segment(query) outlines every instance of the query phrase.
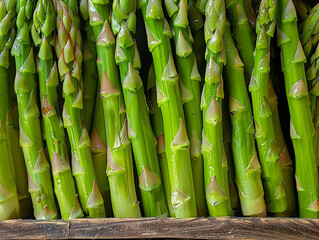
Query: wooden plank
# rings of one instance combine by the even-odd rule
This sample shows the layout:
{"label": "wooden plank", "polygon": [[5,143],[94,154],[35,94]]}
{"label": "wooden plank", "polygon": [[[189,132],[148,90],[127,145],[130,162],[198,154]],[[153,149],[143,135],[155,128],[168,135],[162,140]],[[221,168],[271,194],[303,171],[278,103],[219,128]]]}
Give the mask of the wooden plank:
{"label": "wooden plank", "polygon": [[297,239],[319,239],[319,220],[313,219],[273,218],[202,218],[184,219],[162,218],[116,219],[111,218],[107,219],[79,219],[68,222],[62,221],[13,220],[0,222],[0,239],[41,239],[45,238],[54,239],[61,239],[65,238],[76,239],[138,239],[142,238],[146,239],[153,238],[161,239],[165,238],[186,239],[249,239]]}

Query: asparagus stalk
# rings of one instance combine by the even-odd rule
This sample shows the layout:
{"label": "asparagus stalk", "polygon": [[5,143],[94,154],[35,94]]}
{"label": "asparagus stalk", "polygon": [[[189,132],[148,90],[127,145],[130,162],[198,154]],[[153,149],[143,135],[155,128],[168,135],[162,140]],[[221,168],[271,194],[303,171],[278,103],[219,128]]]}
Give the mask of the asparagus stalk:
{"label": "asparagus stalk", "polygon": [[98,79],[98,72],[96,62],[97,57],[96,48],[96,44],[94,35],[93,30],[89,23],[89,17],[87,0],[79,0],[79,7],[82,19],[83,28],[81,28],[81,33],[83,37],[83,43],[84,47],[83,52],[83,68],[82,75],[84,92],[83,93],[83,121],[87,129],[88,133],[91,133],[94,119],[94,112],[95,108],[97,91]]}
{"label": "asparagus stalk", "polygon": [[8,71],[10,62],[9,57],[9,51],[12,46],[15,35],[14,23],[15,11],[15,1],[10,2],[2,0],[0,2],[0,22],[1,26],[0,31],[0,86],[1,89],[0,94],[0,100],[3,104],[0,110],[0,150],[1,154],[0,169],[0,220],[5,220],[13,218],[18,218],[20,214],[18,195],[10,160],[10,153],[8,133],[6,128],[7,120],[7,116],[10,112],[9,103],[9,75]]}
{"label": "asparagus stalk", "polygon": [[39,110],[37,104],[36,94],[35,67],[33,48],[29,32],[29,28],[33,12],[35,5],[34,1],[19,0],[17,3],[17,9],[18,13],[17,20],[17,36],[12,48],[12,54],[15,58],[16,66],[15,91],[17,95],[20,129],[20,144],[23,150],[26,166],[28,173],[28,184],[33,204],[35,219],[55,219],[59,217],[53,189],[50,166],[48,162],[44,151],[39,116]]}
{"label": "asparagus stalk", "polygon": [[[157,103],[162,110],[166,150],[169,172],[170,184],[172,192],[171,199],[175,214],[177,218],[195,217],[197,215],[196,208],[196,204],[191,164],[189,148],[189,140],[187,134],[181,96],[178,81],[178,76],[175,67],[170,44],[171,31],[167,21],[164,16],[160,0],[147,0],[145,1],[139,1],[139,8],[141,9],[146,28],[149,49],[152,54],[154,63],[157,86]],[[181,23],[187,17],[184,12],[179,15]],[[170,1],[172,8],[177,8],[176,4],[172,1]]]}
{"label": "asparagus stalk", "polygon": [[16,95],[14,91],[15,68],[15,62],[14,58],[10,55],[8,74],[9,80],[8,91],[9,95],[7,103],[8,101],[9,110],[6,117],[6,124],[7,138],[12,169],[13,175],[17,190],[18,194],[20,209],[20,217],[29,219],[33,217],[33,213],[31,197],[28,191],[28,181],[26,167],[24,159],[22,150],[19,144],[19,121],[17,104]]}
{"label": "asparagus stalk", "polygon": [[232,144],[238,189],[242,212],[244,216],[266,216],[266,208],[263,196],[264,194],[261,179],[261,168],[258,159],[254,138],[255,131],[253,125],[252,113],[247,89],[245,84],[244,65],[239,56],[238,51],[235,46],[230,29],[230,25],[227,21],[224,37],[226,51],[227,63],[225,67],[225,76],[227,88],[229,92],[229,107],[232,125],[233,138],[232,139]]}
{"label": "asparagus stalk", "polygon": [[115,61],[115,39],[110,27],[110,4],[108,0],[100,1],[96,0],[88,1],[90,19],[90,23],[93,29],[96,40],[97,48],[99,77],[101,88],[100,93],[102,101],[104,112],[107,141],[107,174],[109,181],[113,212],[115,217],[140,217],[141,215],[135,189],[132,157],[131,144],[128,138],[128,134],[127,121],[125,117],[125,109],[118,71]]}
{"label": "asparagus stalk", "polygon": [[245,12],[244,4],[243,0],[226,0],[226,6],[231,22],[233,33],[234,39],[242,60],[244,64],[246,84],[248,85],[254,66],[254,59],[253,55],[255,46],[255,42],[254,39],[255,37]]}
{"label": "asparagus stalk", "polygon": [[304,64],[306,60],[299,37],[297,26],[297,15],[292,0],[283,0],[279,2],[278,27],[278,43],[282,52],[282,70],[284,74],[286,91],[291,118],[290,125],[290,134],[292,139],[295,152],[296,164],[296,171],[295,176],[298,195],[300,217],[305,217],[314,218],[319,216],[318,183],[317,161],[315,131],[312,119],[308,94]]}
{"label": "asparagus stalk", "polygon": [[64,220],[69,220],[84,216],[79,202],[74,181],[71,170],[66,146],[64,130],[58,107],[58,97],[57,88],[59,81],[57,65],[54,59],[53,47],[49,44],[54,42],[55,26],[55,11],[52,0],[38,0],[33,16],[32,35],[34,43],[38,48],[37,61],[37,70],[39,77],[40,92],[42,116],[43,120],[44,132],[46,136],[46,141],[51,162],[55,193],[59,204],[61,215]]}
{"label": "asparagus stalk", "polygon": [[147,104],[142,81],[138,72],[141,67],[141,62],[136,42],[133,36],[136,26],[136,12],[136,0],[131,0],[127,1],[123,0],[113,1],[113,14],[112,25],[114,34],[117,35],[115,56],[116,62],[119,66],[124,98],[127,110],[126,111],[128,123],[128,135],[131,141],[139,180],[139,185],[143,208],[144,216],[149,217],[157,217],[155,216],[167,217],[169,214],[165,198],[164,189],[162,184],[159,163],[157,158],[156,143],[156,139],[153,133],[149,116],[149,110]]}
{"label": "asparagus stalk", "polygon": [[205,14],[206,12],[205,31],[205,40],[207,45],[206,54],[206,61],[207,61],[205,77],[205,84],[203,90],[201,107],[203,111],[203,132],[202,151],[204,158],[205,180],[206,199],[210,216],[224,216],[233,215],[230,200],[229,193],[227,157],[225,153],[223,142],[222,109],[222,99],[224,98],[223,77],[222,79],[223,66],[226,62],[225,47],[224,48],[223,36],[225,29],[226,16],[224,0],[209,0],[206,5]]}
{"label": "asparagus stalk", "polygon": [[262,178],[264,186],[266,204],[268,212],[282,212],[286,210],[287,206],[287,197],[284,185],[283,184],[284,181],[278,154],[272,117],[272,113],[269,102],[269,82],[270,60],[270,47],[271,39],[274,33],[276,25],[277,1],[275,0],[270,1],[266,0],[262,0],[260,4],[259,12],[256,25],[257,39],[254,58],[254,69],[252,73],[249,88],[251,94],[256,132],[255,137],[257,141],[258,152],[262,169]]}
{"label": "asparagus stalk", "polygon": [[154,65],[152,64],[149,70],[147,84],[148,96],[148,100],[150,112],[150,117],[153,129],[154,134],[157,140],[157,149],[158,159],[161,171],[162,180],[164,188],[166,199],[167,204],[169,211],[171,217],[175,217],[175,212],[171,200],[171,191],[168,166],[166,153],[165,148],[165,142],[163,122],[162,114],[161,109],[157,106],[156,85],[156,79],[155,74]]}
{"label": "asparagus stalk", "polygon": [[181,95],[185,116],[187,133],[190,139],[190,151],[194,182],[197,212],[197,216],[207,216],[207,207],[205,199],[204,169],[203,156],[200,150],[202,125],[202,121],[200,105],[201,81],[201,77],[198,71],[196,58],[193,49],[193,42],[194,40],[189,26],[187,10],[188,4],[188,0],[180,0],[175,2],[166,0],[166,9],[171,20],[171,24],[173,33],[173,37],[175,45],[175,52],[177,68],[179,75]]}
{"label": "asparagus stalk", "polygon": [[[101,192],[103,198],[106,215],[108,217],[112,216],[112,207],[111,202],[110,189],[108,179],[106,174],[107,158],[106,135],[104,120],[104,116],[102,100],[99,94],[97,94],[94,115],[93,128],[91,134],[91,151],[93,163],[97,179],[97,183]],[[100,87],[98,84],[98,92],[100,92]]]}
{"label": "asparagus stalk", "polygon": [[278,152],[280,155],[280,162],[282,170],[283,178],[284,182],[282,183],[284,184],[287,196],[287,209],[283,212],[279,213],[275,213],[275,216],[284,217],[297,216],[297,211],[295,197],[295,190],[293,176],[293,164],[289,154],[281,127],[279,116],[278,108],[278,104],[277,97],[272,84],[271,79],[269,82],[269,102],[271,109],[272,113],[272,117],[274,129]]}
{"label": "asparagus stalk", "polygon": [[296,8],[298,16],[301,21],[303,21],[309,16],[309,12],[311,8],[309,10],[309,5],[307,4],[303,1],[299,0],[293,0],[293,2]]}
{"label": "asparagus stalk", "polygon": [[[81,44],[81,36],[74,20],[77,16],[72,14],[77,12],[76,7],[76,3],[69,2],[69,8],[65,3],[60,0],[55,0],[57,15],[57,25],[58,33],[56,39],[56,51],[58,58],[58,67],[59,73],[63,82],[63,94],[64,98],[63,115],[63,122],[68,134],[70,141],[72,156],[72,171],[75,178],[79,195],[81,205],[84,213],[91,217],[105,217],[104,202],[97,184],[90,149],[91,142],[86,128],[82,125],[81,110],[83,108],[82,81],[81,77],[82,53],[80,48]],[[72,11],[71,7],[75,8]]]}

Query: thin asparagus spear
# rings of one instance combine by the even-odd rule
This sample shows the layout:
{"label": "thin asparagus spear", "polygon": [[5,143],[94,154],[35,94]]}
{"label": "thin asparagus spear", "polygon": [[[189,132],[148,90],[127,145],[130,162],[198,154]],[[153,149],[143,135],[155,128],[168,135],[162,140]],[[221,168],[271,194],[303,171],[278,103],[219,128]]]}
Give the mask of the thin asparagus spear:
{"label": "thin asparagus spear", "polygon": [[[110,191],[109,183],[108,178],[106,173],[107,161],[106,135],[104,120],[104,116],[102,100],[99,94],[97,94],[94,115],[93,128],[91,134],[91,150],[92,158],[97,180],[98,185],[101,193],[104,200],[104,205],[107,218],[112,216],[112,209]],[[100,92],[100,87],[98,84],[98,92]]]}
{"label": "thin asparagus spear", "polygon": [[224,97],[223,80],[222,76],[223,66],[226,62],[225,47],[224,48],[223,36],[225,29],[226,16],[224,0],[208,0],[205,11],[206,15],[205,28],[205,40],[207,45],[206,54],[206,62],[207,60],[205,79],[205,84],[203,90],[201,107],[203,111],[203,132],[202,151],[204,158],[205,180],[206,199],[210,216],[222,216],[233,215],[232,211],[229,194],[228,173],[227,159],[223,144],[222,108],[222,100]]}
{"label": "thin asparagus spear", "polygon": [[19,124],[18,109],[17,104],[16,95],[14,91],[15,67],[15,62],[14,57],[10,56],[9,70],[8,74],[9,80],[8,91],[9,95],[8,102],[9,110],[6,117],[6,124],[7,138],[11,163],[12,171],[18,194],[20,209],[20,217],[24,219],[24,218],[29,219],[33,217],[33,213],[32,202],[31,197],[28,191],[28,183],[27,172],[22,150],[19,144]]}
{"label": "thin asparagus spear", "polygon": [[135,21],[136,4],[136,0],[119,0],[113,2],[113,16],[112,23],[114,35],[117,35],[116,42],[116,50],[115,54],[116,62],[119,66],[124,98],[126,105],[126,111],[128,122],[128,134],[132,144],[136,167],[139,179],[139,185],[143,208],[144,216],[149,217],[167,217],[169,214],[165,198],[164,189],[162,184],[159,163],[157,158],[156,143],[156,139],[153,133],[149,116],[149,111],[144,92],[143,83],[137,70],[141,68],[141,62],[136,42],[133,35],[136,27]]}
{"label": "thin asparagus spear", "polygon": [[169,173],[167,159],[165,148],[165,140],[164,133],[163,120],[161,110],[157,105],[156,86],[156,81],[155,72],[153,64],[152,64],[149,70],[147,84],[149,108],[150,110],[150,117],[153,129],[154,134],[157,140],[157,148],[158,160],[160,165],[162,180],[165,192],[166,200],[171,217],[175,217],[175,212],[171,200],[171,190],[169,177]]}
{"label": "thin asparagus spear", "polygon": [[87,129],[88,133],[91,133],[94,119],[94,112],[95,108],[97,91],[98,79],[98,73],[96,61],[97,57],[95,37],[94,36],[93,30],[89,23],[89,17],[87,0],[79,0],[79,7],[82,19],[81,23],[85,26],[81,29],[81,33],[83,37],[83,43],[84,47],[83,52],[83,65],[82,76],[84,92],[83,93],[83,121]]}
{"label": "thin asparagus spear", "polygon": [[255,144],[254,135],[255,131],[253,125],[252,113],[247,89],[245,84],[244,65],[240,58],[231,35],[230,25],[227,21],[224,37],[226,51],[227,63],[225,67],[225,76],[227,88],[229,92],[229,106],[232,125],[232,130],[233,134],[232,143],[238,190],[243,216],[266,216],[266,207],[265,205],[263,188],[261,180],[261,168],[259,163]]}
{"label": "thin asparagus spear", "polygon": [[297,15],[292,0],[282,0],[278,2],[279,15],[278,13],[278,43],[282,52],[282,70],[284,74],[286,91],[291,118],[290,125],[290,133],[295,151],[296,165],[296,171],[295,176],[298,195],[300,217],[305,217],[314,218],[319,217],[318,182],[317,157],[316,150],[316,139],[314,126],[312,120],[305,73],[304,64],[306,60],[299,37],[297,25]]}
{"label": "thin asparagus spear", "polygon": [[19,0],[17,3],[17,9],[18,13],[17,20],[17,36],[13,45],[11,54],[15,57],[16,66],[15,91],[17,95],[20,129],[20,144],[23,150],[26,166],[28,173],[28,179],[29,191],[32,197],[35,219],[57,219],[59,215],[53,190],[52,178],[51,174],[50,165],[46,157],[43,146],[39,115],[39,110],[37,105],[35,73],[35,65],[32,42],[29,30],[30,23],[35,5],[34,1]]}
{"label": "thin asparagus spear", "polygon": [[287,209],[283,212],[279,213],[275,213],[275,216],[280,217],[288,217],[297,216],[297,207],[295,199],[295,189],[293,175],[293,164],[289,154],[281,127],[279,116],[278,108],[278,104],[277,97],[272,84],[272,80],[269,80],[269,102],[271,109],[272,113],[272,117],[274,128],[275,136],[277,144],[278,153],[280,154],[280,162],[282,170],[283,178],[284,182],[282,183],[284,184],[287,196]]}
{"label": "thin asparagus spear", "polygon": [[44,130],[46,137],[46,141],[51,162],[55,193],[59,204],[61,215],[64,220],[69,220],[84,216],[79,202],[74,181],[69,163],[69,159],[66,147],[64,130],[61,117],[59,113],[58,104],[58,98],[57,87],[59,83],[59,79],[57,65],[54,59],[53,47],[49,44],[54,42],[55,26],[55,9],[51,0],[38,0],[33,16],[32,36],[35,45],[38,49],[37,59],[37,70],[39,78],[41,106]]}
{"label": "thin asparagus spear", "polygon": [[10,62],[9,57],[9,52],[12,46],[15,35],[14,23],[15,11],[15,1],[10,2],[2,0],[0,2],[0,22],[1,26],[0,31],[0,86],[1,89],[0,94],[0,102],[3,104],[0,109],[0,150],[1,154],[0,169],[0,220],[5,220],[13,218],[18,218],[20,214],[18,194],[14,178],[14,174],[11,167],[9,141],[6,127],[7,121],[7,116],[10,110],[9,102],[9,75],[8,71]]}
{"label": "thin asparagus spear", "polygon": [[[154,63],[157,86],[157,103],[162,111],[163,117],[164,133],[171,189],[172,190],[171,201],[177,218],[195,217],[197,215],[196,208],[196,203],[193,180],[190,156],[189,147],[189,142],[185,125],[185,121],[181,95],[178,80],[178,76],[175,67],[170,44],[171,31],[167,21],[164,16],[160,0],[148,0],[144,1],[139,1],[138,3],[143,15],[148,39],[148,47],[152,54]],[[181,21],[187,17],[184,12],[180,16]],[[173,1],[169,1],[172,7],[177,7]]]}
{"label": "thin asparagus spear", "polygon": [[190,141],[190,151],[192,168],[194,181],[197,212],[197,216],[207,216],[208,212],[205,198],[204,167],[203,156],[200,150],[202,125],[202,121],[200,105],[201,85],[201,77],[198,71],[196,58],[193,49],[193,42],[194,40],[189,26],[187,10],[188,4],[188,0],[179,0],[174,3],[167,0],[166,3],[166,9],[170,18],[175,46],[175,52],[177,68],[179,75],[180,86],[182,102],[185,114],[186,126],[187,131]]}
{"label": "thin asparagus spear", "polygon": [[253,59],[254,59],[253,55],[255,47],[255,40],[254,42],[255,37],[245,12],[244,4],[243,0],[226,0],[226,7],[231,21],[234,39],[242,60],[244,64],[246,84],[248,85],[252,72],[254,65]]}
{"label": "thin asparagus spear", "polygon": [[284,181],[278,154],[271,109],[269,103],[269,83],[270,61],[270,49],[271,39],[274,33],[276,25],[277,4],[277,0],[262,0],[260,4],[259,12],[256,25],[257,39],[254,57],[254,69],[252,73],[249,88],[251,94],[256,132],[255,137],[256,138],[260,162],[262,167],[262,177],[265,193],[266,204],[268,212],[282,212],[286,210],[287,206],[287,197],[284,185],[283,186]]}
{"label": "thin asparagus spear", "polygon": [[134,180],[132,156],[131,144],[128,137],[127,121],[125,117],[125,109],[118,71],[115,61],[115,39],[110,27],[110,5],[109,0],[97,1],[99,0],[88,0],[90,23],[93,29],[96,40],[97,47],[98,61],[99,78],[101,86],[100,94],[102,99],[105,121],[107,140],[107,174],[109,181],[112,205],[114,217],[140,217],[141,215],[136,195]]}
{"label": "thin asparagus spear", "polygon": [[83,108],[82,81],[81,77],[82,53],[80,48],[81,44],[81,36],[76,24],[73,20],[76,19],[76,15],[72,15],[78,11],[69,7],[77,8],[75,0],[70,2],[68,6],[60,0],[56,0],[55,3],[57,14],[57,25],[58,33],[56,39],[56,51],[58,58],[58,67],[59,73],[63,82],[63,95],[64,99],[63,114],[62,113],[64,126],[67,130],[70,141],[72,156],[72,171],[75,178],[79,195],[81,205],[84,213],[91,217],[105,217],[104,202],[97,184],[90,150],[91,142],[86,128],[82,126],[81,109]]}

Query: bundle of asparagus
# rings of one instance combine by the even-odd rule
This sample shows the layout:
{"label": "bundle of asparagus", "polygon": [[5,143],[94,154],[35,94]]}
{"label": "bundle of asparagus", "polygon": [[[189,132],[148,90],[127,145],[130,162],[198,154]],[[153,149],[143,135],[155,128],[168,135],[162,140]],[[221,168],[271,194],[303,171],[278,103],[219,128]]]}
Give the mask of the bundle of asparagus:
{"label": "bundle of asparagus", "polygon": [[[200,216],[299,216],[313,218],[319,217],[319,184],[318,180],[319,130],[319,6],[298,0],[112,0],[0,0],[0,132],[0,220],[23,217],[41,219],[71,219],[85,217],[169,217],[184,218]],[[281,70],[276,67],[278,51],[281,57]],[[278,103],[277,96],[288,99]],[[282,77],[284,84],[277,84]],[[140,57],[139,52],[148,53]],[[283,125],[288,121],[290,126]]]}

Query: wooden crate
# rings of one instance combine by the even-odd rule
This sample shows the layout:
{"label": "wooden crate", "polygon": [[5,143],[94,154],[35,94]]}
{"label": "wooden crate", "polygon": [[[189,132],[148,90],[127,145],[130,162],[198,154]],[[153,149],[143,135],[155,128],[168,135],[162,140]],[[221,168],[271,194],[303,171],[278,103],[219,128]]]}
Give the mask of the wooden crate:
{"label": "wooden crate", "polygon": [[287,240],[314,239],[319,239],[319,219],[276,218],[238,218],[222,217],[220,218],[198,218],[184,219],[162,218],[137,218],[133,219],[123,218],[87,219],[79,219],[68,222],[59,220],[53,221],[17,220],[11,220],[0,222],[0,239],[142,239],[163,239],[167,238],[174,239],[273,239]]}

